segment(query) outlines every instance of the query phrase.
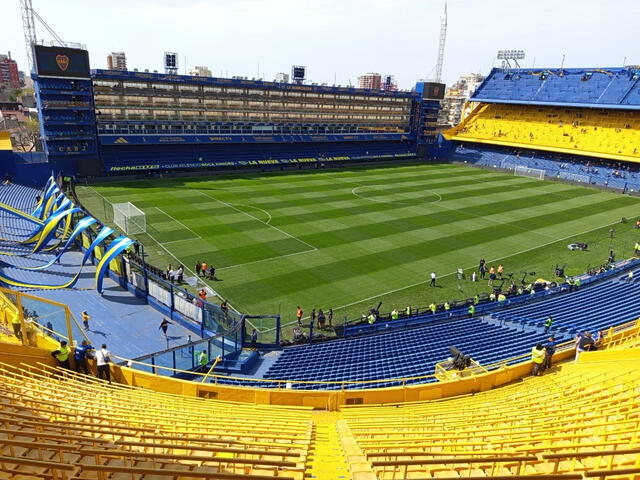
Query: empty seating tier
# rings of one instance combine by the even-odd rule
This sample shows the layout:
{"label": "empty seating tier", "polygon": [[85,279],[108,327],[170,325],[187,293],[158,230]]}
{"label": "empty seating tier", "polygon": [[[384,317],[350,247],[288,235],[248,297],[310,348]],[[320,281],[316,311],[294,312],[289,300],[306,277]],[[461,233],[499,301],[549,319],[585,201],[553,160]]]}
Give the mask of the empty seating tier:
{"label": "empty seating tier", "polygon": [[484,143],[583,155],[620,160],[640,162],[640,111],[630,111],[521,105],[482,104],[460,124],[444,134],[447,138],[460,141]]}
{"label": "empty seating tier", "polygon": [[355,440],[353,455],[365,455],[379,479],[485,477],[498,476],[572,474],[591,476],[602,471],[626,473],[629,480],[639,472],[640,447],[638,436],[640,429],[640,376],[632,360],[617,363],[612,361],[589,365],[572,364],[540,377],[530,377],[519,383],[488,392],[435,402],[378,407],[350,407],[343,410],[342,430],[352,435]]}
{"label": "empty seating tier", "polygon": [[307,408],[245,404],[169,394],[125,385],[112,385],[96,379],[47,366],[0,365],[0,479],[180,479],[193,478],[266,480],[271,477],[369,480],[378,479],[475,478],[521,478],[543,475],[545,479],[572,480],[614,477],[632,480],[640,471],[640,373],[637,368],[639,349],[623,348],[583,354],[579,362],[556,366],[541,377],[530,377],[498,389],[448,399],[397,404],[341,407],[338,412],[312,411]]}

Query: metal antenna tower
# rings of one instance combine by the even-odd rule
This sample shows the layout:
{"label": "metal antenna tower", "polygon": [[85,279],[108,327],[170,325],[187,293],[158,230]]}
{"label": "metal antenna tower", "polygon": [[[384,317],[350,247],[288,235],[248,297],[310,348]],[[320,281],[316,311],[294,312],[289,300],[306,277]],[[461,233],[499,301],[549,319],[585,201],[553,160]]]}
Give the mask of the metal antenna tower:
{"label": "metal antenna tower", "polygon": [[34,66],[33,57],[32,46],[36,41],[35,25],[33,12],[32,1],[30,0],[20,0],[21,11],[24,35],[29,67],[29,72],[33,71],[33,64]]}
{"label": "metal antenna tower", "polygon": [[20,0],[21,12],[26,50],[27,48],[27,57],[29,65],[29,71],[34,71],[34,64],[32,46],[37,43],[35,28],[35,19],[37,19],[51,35],[60,46],[64,46],[67,45],[45,21],[33,8],[32,4],[32,0]]}
{"label": "metal antenna tower", "polygon": [[440,34],[438,52],[438,56],[435,73],[435,81],[441,84],[442,80],[442,71],[444,59],[445,45],[446,40],[447,24],[447,4],[445,0],[444,12],[441,18]]}

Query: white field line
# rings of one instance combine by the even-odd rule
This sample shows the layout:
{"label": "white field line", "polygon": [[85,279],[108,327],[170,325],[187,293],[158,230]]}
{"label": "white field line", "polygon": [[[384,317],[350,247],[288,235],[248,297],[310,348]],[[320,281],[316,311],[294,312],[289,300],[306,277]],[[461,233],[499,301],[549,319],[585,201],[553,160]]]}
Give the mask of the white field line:
{"label": "white field line", "polygon": [[[198,239],[202,239],[202,237],[182,222],[178,220],[171,215],[166,212],[158,207],[151,207],[156,209],[168,217],[188,230],[195,235]],[[171,243],[169,242],[164,242],[167,243]]]}
{"label": "white field line", "polygon": [[164,245],[173,244],[188,241],[192,241],[197,240],[202,238],[200,237],[191,237],[189,238],[176,240],[165,242],[163,242]]}
{"label": "white field line", "polygon": [[215,201],[224,205],[261,223],[279,232],[284,235],[297,241],[305,245],[314,251],[318,249],[314,246],[284,231],[279,228],[268,223],[242,210],[235,207],[231,204],[218,199],[206,193],[199,190],[192,190],[200,193]]}
{"label": "white field line", "polygon": [[[411,206],[418,206],[426,204],[434,204],[439,203],[439,207],[440,207],[446,210],[455,211],[465,211],[462,209],[447,206],[441,202],[442,196],[436,192],[431,190],[424,190],[438,196],[437,201],[428,202],[424,202],[421,204],[411,204],[399,202],[391,202],[379,200],[361,196],[356,191],[369,185],[359,185],[351,190],[351,193],[355,196],[359,198],[375,202],[393,204],[397,204]],[[534,233],[541,236],[552,239],[555,238],[547,234],[528,229],[524,227],[509,225],[509,226],[517,228],[527,232]],[[482,218],[489,222],[502,225],[508,225],[509,222],[502,221],[477,215],[473,215],[474,218]],[[488,182],[476,179],[472,179],[481,183],[486,183]],[[353,183],[357,182],[348,182]]]}
{"label": "white field line", "polygon": [[[582,232],[572,234],[564,237],[558,238],[552,241],[500,257],[487,261],[487,263],[495,263],[501,260],[537,249],[561,241],[577,236],[586,234],[596,230],[618,224],[620,222],[614,222],[606,225],[596,227]],[[384,292],[340,306],[334,308],[334,311],[346,308],[367,301],[379,298],[379,297],[411,288],[417,286],[428,283],[430,280],[428,279],[423,281],[418,282],[402,287]],[[437,277],[440,279],[453,275],[458,272],[451,272]],[[475,265],[464,267],[464,270],[475,267]]]}
{"label": "white field line", "polygon": [[259,210],[266,214],[268,216],[268,220],[264,223],[269,224],[271,223],[272,218],[271,214],[267,211],[259,207],[251,205],[238,203],[232,203],[228,204],[231,205],[242,206]]}
{"label": "white field line", "polygon": [[242,266],[250,265],[264,262],[293,256],[303,254],[309,253],[319,250],[317,249],[311,249],[298,252],[270,257],[254,261],[244,263],[236,264],[224,267],[219,268],[216,270],[226,270]]}
{"label": "white field line", "polygon": [[[184,263],[164,246],[163,244],[175,243],[185,240],[180,240],[171,242],[167,242],[161,243],[152,235],[147,231],[144,233],[147,235],[161,248],[180,265],[184,266],[185,271],[190,272],[197,280],[197,282],[201,282],[200,277]],[[97,195],[110,203],[112,203],[107,199],[91,186],[88,187],[94,191]],[[220,295],[207,284],[203,282],[205,286],[213,291],[216,296],[220,298],[225,298]],[[229,302],[227,302],[229,307],[237,313],[241,312]],[[164,213],[172,218],[172,217],[161,210],[157,207],[153,207]],[[185,239],[188,240],[194,240],[192,239]],[[197,237],[201,238],[200,236]]]}
{"label": "white field line", "polygon": [[[376,185],[360,185],[351,189],[351,193],[355,196],[362,199],[374,202],[380,203],[402,205],[415,206],[427,203],[437,203],[442,200],[442,196],[436,192],[431,190],[422,190],[428,192],[438,197],[438,199],[434,201],[425,201],[421,203],[414,204],[395,201],[389,201],[381,200],[363,196],[357,193],[357,190],[362,188],[371,187],[375,190]],[[416,199],[412,199],[408,196],[406,200],[418,200]],[[389,192],[397,195],[399,194],[396,192]],[[378,189],[379,192],[383,190]]]}
{"label": "white field line", "polygon": [[[197,280],[199,282],[201,281],[199,276],[178,258],[166,248],[165,248],[163,244],[158,241],[155,237],[148,232],[146,233],[151,239],[155,241],[157,245],[167,252],[167,254],[173,258],[177,261],[179,265],[183,265],[185,270],[191,273]],[[214,294],[216,296],[222,299],[225,298],[217,293],[211,286],[203,282],[207,289],[211,290]],[[229,302],[228,303],[229,307],[237,313],[241,313]],[[164,243],[169,243],[168,241]]]}

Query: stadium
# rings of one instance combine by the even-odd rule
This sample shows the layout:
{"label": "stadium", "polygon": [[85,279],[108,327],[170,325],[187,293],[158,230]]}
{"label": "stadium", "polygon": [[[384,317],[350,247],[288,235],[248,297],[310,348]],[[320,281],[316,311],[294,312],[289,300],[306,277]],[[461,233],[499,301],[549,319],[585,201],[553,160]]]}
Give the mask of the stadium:
{"label": "stadium", "polygon": [[[446,86],[440,81],[418,81],[411,90],[320,85],[306,82],[304,67],[292,67],[293,83],[179,74],[170,64],[165,73],[90,68],[89,51],[80,45],[46,45],[33,39],[30,44],[42,153],[14,151],[8,132],[0,132],[0,307],[0,478],[15,479],[307,479],[535,478],[557,480],[640,479],[640,150],[640,67],[524,68],[507,63],[491,69],[464,106],[468,113],[452,128],[437,125]],[[31,2],[24,2],[23,17],[35,21]]]}

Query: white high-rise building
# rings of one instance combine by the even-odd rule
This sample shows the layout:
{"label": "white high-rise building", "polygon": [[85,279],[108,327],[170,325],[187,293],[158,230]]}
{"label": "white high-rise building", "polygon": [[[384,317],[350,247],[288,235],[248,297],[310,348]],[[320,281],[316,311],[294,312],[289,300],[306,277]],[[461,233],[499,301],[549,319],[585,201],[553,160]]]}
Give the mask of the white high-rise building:
{"label": "white high-rise building", "polygon": [[275,79],[274,81],[277,83],[289,83],[289,79],[290,77],[288,73],[287,73],[280,72],[276,74]]}
{"label": "white high-rise building", "polygon": [[125,52],[111,52],[111,54],[107,56],[107,70],[116,70],[127,71],[127,65],[126,56]]}
{"label": "white high-rise building", "polygon": [[465,110],[465,106],[470,98],[481,83],[485,77],[479,74],[471,73],[460,76],[457,82],[452,85],[446,90],[444,98],[442,101],[438,121],[439,125],[449,125],[454,126],[461,122],[469,112]]}
{"label": "white high-rise building", "polygon": [[189,70],[188,75],[194,76],[207,77],[213,77],[212,72],[208,67],[204,66],[196,66]]}

